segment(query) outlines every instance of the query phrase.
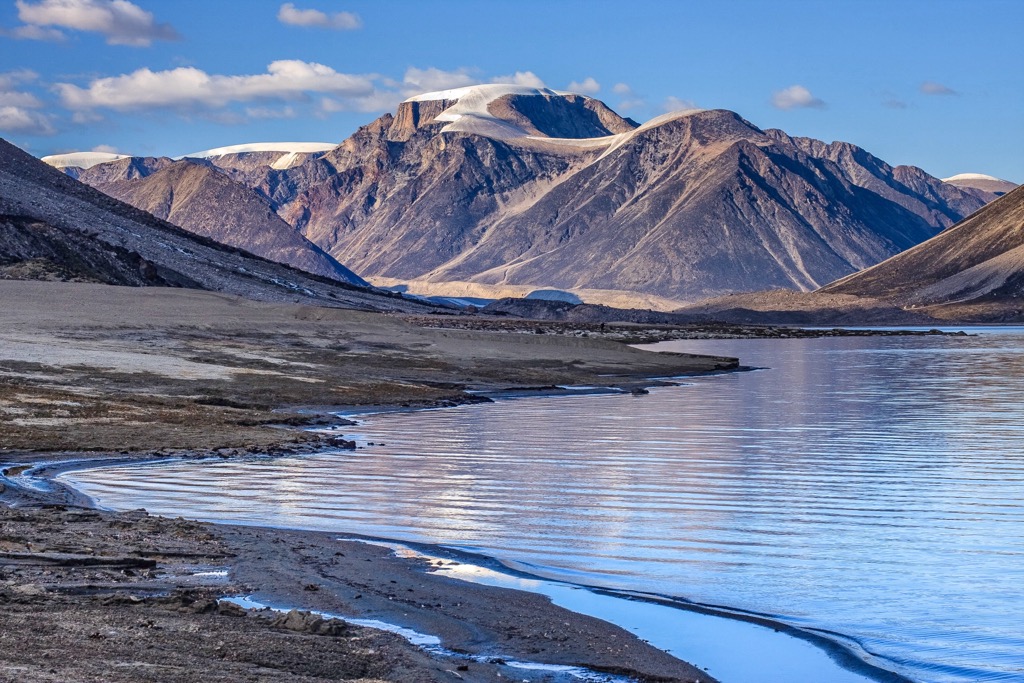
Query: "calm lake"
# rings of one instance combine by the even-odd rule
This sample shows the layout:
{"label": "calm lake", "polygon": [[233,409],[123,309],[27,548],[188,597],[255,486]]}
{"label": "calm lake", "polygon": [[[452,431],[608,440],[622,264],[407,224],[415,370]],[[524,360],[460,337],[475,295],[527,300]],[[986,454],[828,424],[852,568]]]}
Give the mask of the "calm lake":
{"label": "calm lake", "polygon": [[367,449],[297,458],[167,463],[77,471],[61,477],[106,506],[193,517],[325,530],[455,546],[491,556],[530,573],[584,584],[653,592],[772,616],[789,624],[830,634],[874,657],[875,662],[922,682],[1024,681],[1024,328],[993,328],[973,337],[893,337],[669,342],[657,349],[738,356],[756,371],[692,379],[640,396],[614,394],[522,399],[440,410],[367,416],[354,431]]}

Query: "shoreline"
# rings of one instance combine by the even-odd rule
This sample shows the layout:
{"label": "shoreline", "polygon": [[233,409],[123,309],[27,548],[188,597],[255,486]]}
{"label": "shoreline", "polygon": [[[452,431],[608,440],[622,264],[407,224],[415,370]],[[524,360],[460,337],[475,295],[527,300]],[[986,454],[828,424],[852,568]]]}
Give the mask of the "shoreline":
{"label": "shoreline", "polygon": [[[49,471],[100,462],[135,463],[170,457],[232,458],[259,455],[296,455],[331,448],[352,448],[338,410],[366,412],[444,407],[492,399],[479,395],[577,394],[564,386],[589,386],[628,391],[700,374],[739,370],[738,359],[641,351],[607,339],[419,328],[392,317],[346,310],[262,303],[200,292],[43,283],[0,283],[0,303],[8,312],[8,327],[0,335],[0,469],[33,464]],[[289,603],[332,613],[358,613],[372,602],[382,611],[399,604],[427,624],[441,624],[478,651],[487,644],[515,642],[527,660],[539,650],[604,670],[630,668],[648,679],[711,680],[708,676],[614,626],[555,607],[544,599],[460,584],[449,584],[378,552],[350,549],[322,556],[311,550],[320,536],[267,528],[209,525],[132,513],[95,512],[72,490],[22,491],[0,481],[0,552],[16,553],[20,559],[0,566],[0,604],[11,619],[24,611],[23,631],[32,632],[31,619],[52,616],[54,633],[112,619],[135,621],[133,609],[160,623],[158,601],[178,595],[178,615],[165,633],[135,632],[120,656],[127,662],[153,653],[134,643],[150,639],[173,662],[178,639],[206,653],[203,667],[236,681],[240,676],[216,649],[203,650],[190,634],[200,621],[231,639],[256,638],[234,655],[267,666],[259,642],[276,638],[281,629],[215,619],[221,611],[192,615],[187,591],[204,591],[204,601],[223,594],[225,583],[187,578],[188,558],[219,566],[228,556],[255,587],[271,577]],[[433,671],[418,649],[384,639],[382,656],[361,660],[356,644],[345,655],[365,663],[364,678],[380,677],[379,662]],[[111,644],[98,627],[69,644],[55,634],[48,647],[54,652],[90,651],[79,664],[105,674],[113,671],[104,661]],[[267,680],[309,680],[306,664],[320,655],[311,631],[293,644],[309,657],[281,657],[290,666]],[[0,642],[0,666],[17,666],[30,657],[16,641]],[[87,569],[111,558],[158,563],[146,576],[131,568]],[[497,681],[498,663],[462,678]],[[305,590],[320,581],[318,572],[329,574],[338,591]],[[159,679],[185,682],[192,665],[185,656],[180,673]],[[400,600],[421,590],[434,594],[413,605]],[[342,425],[336,432],[317,433],[303,428]],[[23,682],[48,680],[41,667],[37,677],[17,675]],[[441,615],[419,605],[444,605]],[[336,562],[350,574],[335,577]],[[435,680],[452,680],[444,668]],[[219,550],[204,561],[208,548]]]}
{"label": "shoreline", "polygon": [[[416,680],[438,680],[427,675],[433,665],[441,671],[458,671],[462,680],[500,681],[511,659],[561,666],[574,666],[638,680],[681,680],[714,683],[714,679],[676,658],[645,643],[617,626],[557,607],[540,595],[479,586],[427,572],[426,564],[394,557],[389,550],[359,541],[339,540],[336,532],[316,532],[255,525],[217,524],[152,516],[140,511],[114,512],[93,507],[77,508],[68,503],[70,487],[53,481],[56,490],[43,491],[20,488],[20,506],[0,508],[0,523],[29,515],[35,527],[55,516],[95,515],[96,526],[125,525],[128,518],[150,524],[188,527],[189,534],[215,538],[228,552],[213,553],[215,570],[203,574],[224,573],[230,584],[202,586],[207,601],[242,595],[268,604],[303,610],[378,619],[440,637],[458,661],[453,665],[449,657],[437,657],[397,638],[380,654],[383,661],[413,654],[424,660],[417,666]],[[9,606],[16,595],[30,595],[45,606],[54,595],[74,603],[101,595],[106,605],[116,599],[146,609],[152,601],[179,597],[186,584],[171,585],[155,576],[153,582],[134,580],[127,595],[116,586],[81,586],[79,581],[11,583],[12,575],[4,571],[0,589],[0,606]],[[155,571],[172,575],[181,574],[174,557],[196,558],[199,553],[166,550],[166,539],[151,536],[153,551],[116,554],[152,559]],[[520,680],[574,680],[570,674],[539,670],[536,675],[515,669]],[[67,470],[85,467],[97,461],[82,458],[56,466]],[[8,570],[11,554],[0,552],[0,563]],[[10,487],[19,483],[7,478],[6,503],[11,503]],[[405,680],[404,675],[384,674],[383,680]],[[82,604],[69,607],[79,620]],[[99,555],[95,564],[116,563]],[[83,494],[77,494],[79,504],[90,503]],[[5,654],[0,642],[0,674]],[[89,529],[88,536],[98,535],[99,529]],[[40,562],[51,555],[38,552]],[[19,559],[33,555],[31,547]],[[72,553],[73,558],[96,554]],[[250,620],[260,616],[250,611]]]}
{"label": "shoreline", "polygon": [[[597,586],[551,578],[512,567],[496,557],[439,544],[412,540],[387,538],[346,532],[328,532],[241,522],[212,522],[198,523],[230,528],[243,527],[263,533],[290,532],[331,537],[344,544],[354,543],[408,547],[419,553],[436,556],[441,555],[460,564],[473,564],[525,580],[545,582],[580,589],[619,600],[640,602],[698,614],[715,619],[733,620],[765,628],[811,644],[844,670],[881,683],[911,683],[911,679],[868,661],[869,651],[859,655],[856,642],[839,633],[824,633],[798,627],[772,615],[751,612],[724,605],[705,604],[677,596]],[[165,455],[149,454],[139,457],[112,456],[96,458],[90,457],[40,463],[18,474],[46,483],[54,489],[42,495],[56,495],[70,504],[117,515],[116,511],[100,508],[92,498],[57,479],[62,474],[78,470],[126,463],[137,465],[184,459],[206,460],[223,459],[224,455],[212,454]],[[341,427],[358,426],[350,418],[396,412],[407,412],[458,407],[447,401],[435,406],[407,407],[388,405],[343,408],[329,413],[338,417]],[[541,396],[578,395],[578,391],[565,387],[533,387],[505,392],[490,392],[481,395],[490,401]],[[643,672],[573,661],[587,670],[637,676],[636,680],[647,680]],[[283,604],[290,608],[296,606],[280,600],[283,594],[259,590],[258,585],[254,593],[243,597],[261,596],[262,602],[278,608]],[[238,457],[273,457],[302,456],[302,452],[289,452]],[[667,386],[676,382],[648,378],[642,386]],[[722,374],[751,369],[742,367],[734,370],[696,373],[690,376]],[[626,391],[622,388],[601,387],[593,393],[616,393]],[[323,447],[305,443],[299,451],[320,452]],[[662,648],[655,648],[674,659],[675,655]],[[431,635],[435,633],[428,625],[422,632]],[[570,608],[570,612],[578,617],[585,615]],[[695,678],[701,681],[715,681],[711,678]],[[5,468],[3,480],[10,482]],[[405,562],[416,565],[416,561],[405,558]],[[456,646],[454,652],[462,651],[464,647]],[[517,588],[538,595],[543,593]],[[624,625],[608,622],[617,628]]]}

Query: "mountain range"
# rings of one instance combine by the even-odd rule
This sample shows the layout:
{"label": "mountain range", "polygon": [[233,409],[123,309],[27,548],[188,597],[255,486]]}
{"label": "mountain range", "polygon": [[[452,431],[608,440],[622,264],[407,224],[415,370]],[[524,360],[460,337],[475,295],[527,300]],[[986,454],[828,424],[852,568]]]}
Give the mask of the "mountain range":
{"label": "mountain range", "polygon": [[[84,182],[191,230],[324,275],[345,267],[376,284],[408,284],[412,291],[453,290],[482,296],[540,288],[568,289],[589,301],[659,298],[670,304],[730,293],[779,288],[809,291],[884,260],[930,238],[974,212],[996,195],[993,190],[944,182],[913,166],[891,166],[855,145],[794,137],[778,130],[761,130],[732,111],[693,110],[668,114],[640,125],[590,97],[541,89],[490,84],[412,97],[336,146],[251,145],[179,160],[129,157],[79,167],[56,161]],[[256,245],[256,232],[275,235],[268,245]],[[211,214],[224,218],[211,227]]]}

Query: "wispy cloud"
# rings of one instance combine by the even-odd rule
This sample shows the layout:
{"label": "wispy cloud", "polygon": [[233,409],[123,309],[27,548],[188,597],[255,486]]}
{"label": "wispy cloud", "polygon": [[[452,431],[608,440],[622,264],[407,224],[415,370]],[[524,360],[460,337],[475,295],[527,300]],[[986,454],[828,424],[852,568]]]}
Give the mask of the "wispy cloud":
{"label": "wispy cloud", "polygon": [[588,77],[581,81],[573,81],[568,84],[567,89],[568,91],[591,95],[598,93],[601,88],[600,83],[592,77]]}
{"label": "wispy cloud", "polygon": [[49,116],[40,112],[16,106],[0,106],[0,131],[7,133],[16,133],[42,136],[54,134],[56,131]]}
{"label": "wispy cloud", "polygon": [[919,87],[920,92],[927,95],[952,96],[960,94],[953,89],[943,84],[932,81],[924,81]]}
{"label": "wispy cloud", "polygon": [[7,133],[15,133],[29,135],[51,135],[56,133],[51,115],[38,111],[43,108],[43,102],[35,95],[22,89],[23,86],[37,80],[38,75],[29,69],[0,73],[0,131]]}
{"label": "wispy cloud", "polygon": [[544,88],[545,84],[543,80],[532,71],[517,71],[513,74],[492,78],[491,83],[512,84],[527,87],[540,88]]}
{"label": "wispy cloud", "polygon": [[149,46],[156,40],[172,41],[180,39],[179,33],[169,24],[156,22],[153,14],[126,0],[43,0],[36,2],[16,0],[18,18],[25,24],[6,32],[9,37],[37,40],[62,40],[66,36],[60,29],[99,33],[105,37],[107,43],[112,45]]}
{"label": "wispy cloud", "polygon": [[342,11],[331,14],[315,9],[299,9],[292,3],[285,3],[280,6],[277,17],[281,23],[292,26],[324,28],[338,30],[354,30],[362,28],[362,20],[357,14]]}
{"label": "wispy cloud", "polygon": [[674,96],[670,96],[665,98],[659,107],[663,112],[667,113],[679,111],[685,111],[699,108],[693,100],[683,99]]}
{"label": "wispy cloud", "polygon": [[294,107],[290,106],[278,107],[280,108],[270,107],[246,107],[244,111],[246,116],[251,119],[260,119],[264,120],[273,119],[291,119],[296,118],[298,114]]}
{"label": "wispy cloud", "polygon": [[427,92],[457,88],[479,83],[478,79],[473,75],[469,69],[464,68],[448,71],[432,67],[424,69],[410,67],[406,71],[400,84],[396,84],[406,96],[410,96]]}
{"label": "wispy cloud", "polygon": [[647,103],[645,99],[636,94],[632,87],[628,84],[623,82],[618,82],[612,88],[612,92],[621,98],[616,108],[624,112],[645,107]]}
{"label": "wispy cloud", "polygon": [[793,85],[786,88],[774,92],[771,99],[772,105],[778,109],[787,110],[798,108],[811,108],[822,109],[827,106],[825,102],[819,98],[815,97],[807,88],[801,85]]}

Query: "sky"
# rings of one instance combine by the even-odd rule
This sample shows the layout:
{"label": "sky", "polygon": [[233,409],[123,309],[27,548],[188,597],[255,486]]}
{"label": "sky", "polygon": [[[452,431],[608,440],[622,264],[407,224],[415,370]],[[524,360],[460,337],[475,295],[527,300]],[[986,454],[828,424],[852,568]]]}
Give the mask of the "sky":
{"label": "sky", "polygon": [[0,135],[37,155],[88,150],[175,156],[226,145],[270,141],[339,142],[410,95],[482,82],[512,82],[586,93],[640,122],[676,108],[730,108],[761,128],[780,128],[791,134],[852,142],[894,165],[911,163],[939,177],[973,171],[1024,183],[1024,0],[659,0],[535,0],[365,0],[0,0]]}

